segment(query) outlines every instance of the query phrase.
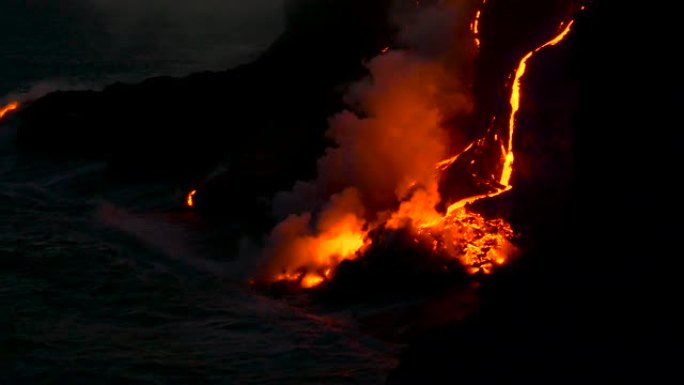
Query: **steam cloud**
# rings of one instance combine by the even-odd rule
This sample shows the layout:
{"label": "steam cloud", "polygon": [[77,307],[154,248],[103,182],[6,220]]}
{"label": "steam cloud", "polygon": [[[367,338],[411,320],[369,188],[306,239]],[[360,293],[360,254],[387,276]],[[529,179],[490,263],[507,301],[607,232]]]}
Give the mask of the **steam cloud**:
{"label": "steam cloud", "polygon": [[274,201],[274,213],[281,221],[270,234],[263,255],[265,262],[262,272],[266,277],[312,272],[324,274],[321,269],[344,258],[353,258],[368,230],[382,223],[397,227],[401,226],[406,212],[418,208],[432,213],[440,199],[435,176],[435,164],[449,155],[450,136],[442,124],[445,119],[471,111],[472,107],[469,91],[463,81],[467,76],[468,51],[473,43],[457,42],[467,30],[471,1],[457,1],[426,8],[416,14],[398,14],[397,21],[404,27],[399,43],[403,48],[378,56],[367,64],[371,76],[352,85],[344,99],[349,109],[331,117],[327,134],[336,144],[317,162],[318,178],[313,181],[296,183],[292,190],[278,194]]}

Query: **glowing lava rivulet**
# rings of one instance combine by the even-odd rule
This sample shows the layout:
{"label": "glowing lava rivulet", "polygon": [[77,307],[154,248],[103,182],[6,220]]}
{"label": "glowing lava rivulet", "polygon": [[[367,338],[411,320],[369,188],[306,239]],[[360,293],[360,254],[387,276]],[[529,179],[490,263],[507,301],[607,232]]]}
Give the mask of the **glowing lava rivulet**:
{"label": "glowing lava rivulet", "polygon": [[197,191],[198,190],[193,190],[187,195],[186,200],[186,204],[189,208],[193,208],[195,204],[194,203],[194,196],[196,195]]}
{"label": "glowing lava rivulet", "polygon": [[[521,106],[523,77],[529,60],[544,48],[558,44],[568,35],[573,25],[573,21],[561,25],[560,32],[550,40],[524,55],[512,75],[507,133],[489,129],[484,136],[467,145],[457,154],[446,157],[446,135],[440,119],[440,111],[427,102],[439,85],[433,87],[428,80],[434,72],[430,65],[410,58],[401,52],[387,49],[370,66],[374,83],[360,83],[356,90],[363,93],[370,112],[361,117],[350,112],[341,113],[332,119],[330,132],[338,145],[319,160],[319,184],[298,184],[288,196],[294,196],[297,188],[307,194],[331,185],[338,189],[315,211],[294,211],[273,229],[265,253],[269,262],[262,275],[266,281],[293,283],[303,288],[313,288],[331,279],[341,261],[358,259],[373,243],[373,234],[380,231],[408,230],[416,244],[427,245],[435,255],[460,262],[469,272],[489,274],[496,267],[509,261],[516,249],[512,242],[515,233],[510,224],[501,218],[489,219],[470,209],[472,203],[497,196],[512,190],[511,180],[514,175],[516,118]],[[482,191],[463,197],[444,196],[439,190],[440,180],[452,165],[465,161],[477,166],[477,154],[487,152],[496,156],[495,170],[485,177],[471,173]],[[480,49],[480,7],[470,23],[471,43]],[[193,207],[194,190],[188,195],[187,205]],[[371,151],[362,151],[367,141]],[[402,67],[396,72],[391,65]]]}
{"label": "glowing lava rivulet", "polygon": [[12,111],[17,110],[19,107],[19,103],[15,101],[10,103],[3,107],[0,107],[0,120],[2,120],[6,115]]}

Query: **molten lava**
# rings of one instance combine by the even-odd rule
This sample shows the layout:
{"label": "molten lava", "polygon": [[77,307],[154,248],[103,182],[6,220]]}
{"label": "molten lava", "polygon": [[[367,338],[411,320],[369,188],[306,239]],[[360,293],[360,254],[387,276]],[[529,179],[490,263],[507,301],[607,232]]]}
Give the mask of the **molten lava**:
{"label": "molten lava", "polygon": [[511,110],[509,122],[509,131],[508,144],[505,150],[505,158],[502,175],[499,183],[504,186],[509,186],[510,179],[512,175],[514,158],[513,147],[513,139],[516,126],[515,121],[517,113],[520,107],[521,93],[521,77],[525,74],[528,60],[536,53],[549,46],[556,45],[564,39],[570,31],[574,21],[573,20],[563,29],[561,33],[551,40],[540,46],[534,50],[527,53],[520,62],[517,68],[512,86],[512,92],[510,100]]}
{"label": "molten lava", "polygon": [[19,103],[15,101],[13,101],[5,106],[0,108],[0,120],[1,120],[10,112],[18,109],[19,107]]}
{"label": "molten lava", "polygon": [[311,288],[329,279],[335,267],[344,260],[354,260],[370,243],[364,221],[360,219],[364,213],[352,211],[359,205],[359,197],[355,190],[349,189],[344,192],[333,197],[328,208],[320,216],[315,229],[308,228],[312,217],[309,213],[298,215],[292,215],[275,227],[272,236],[279,241],[277,246],[270,252],[273,268],[268,273],[278,281],[284,281],[295,282],[305,288]]}
{"label": "molten lava", "polygon": [[470,29],[473,34],[476,47],[480,48],[481,44],[480,35],[480,27],[479,29],[481,14],[482,16],[482,9],[486,4],[488,0],[483,0],[481,8],[477,10],[474,18],[470,25]]}
{"label": "molten lava", "polygon": [[191,208],[194,207],[194,196],[195,196],[197,192],[196,190],[192,190],[187,196],[186,201],[186,205]]}
{"label": "molten lava", "polygon": [[[272,238],[278,241],[278,250],[273,252],[276,269],[271,276],[273,280],[293,282],[304,288],[313,288],[330,279],[339,263],[345,259],[355,259],[373,242],[368,236],[375,230],[386,230],[409,229],[416,243],[429,246],[436,255],[457,260],[470,272],[489,274],[495,267],[506,263],[516,250],[511,241],[515,232],[504,219],[487,219],[478,213],[469,210],[469,205],[480,200],[497,196],[511,190],[511,180],[514,170],[514,137],[516,126],[516,116],[521,106],[522,90],[521,84],[529,59],[546,47],[555,45],[562,41],[570,31],[574,22],[570,22],[557,36],[524,55],[512,77],[508,137],[504,138],[495,130],[487,131],[486,137],[476,140],[458,154],[434,163],[431,180],[407,178],[403,186],[399,186],[397,196],[400,200],[399,206],[390,212],[381,213],[376,220],[367,223],[362,210],[349,208],[362,206],[355,189],[351,186],[343,195],[350,195],[354,202],[344,210],[324,211],[315,229],[311,228],[311,214],[292,215],[274,229]],[[441,175],[465,155],[494,142],[501,152],[498,164],[500,173],[498,178],[492,175],[488,191],[465,197],[450,204],[443,213],[436,209],[443,200],[438,190]],[[479,48],[479,21],[482,10],[478,10],[470,27]],[[373,174],[377,178],[383,178],[382,172]],[[333,203],[345,198],[333,197]],[[191,207],[192,193],[187,200]],[[423,143],[410,143],[420,147]],[[474,173],[472,178],[480,178]]]}
{"label": "molten lava", "polygon": [[[493,267],[504,263],[514,250],[510,241],[514,234],[509,224],[500,219],[487,220],[478,214],[467,210],[467,205],[482,199],[497,196],[513,188],[510,183],[513,172],[514,153],[513,142],[516,125],[516,115],[520,108],[521,94],[521,79],[525,73],[528,60],[535,54],[546,47],[555,45],[562,41],[569,33],[574,21],[571,21],[557,36],[525,55],[518,65],[512,86],[510,101],[511,109],[509,121],[509,133],[507,146],[502,145],[502,170],[499,182],[501,186],[493,192],[469,197],[460,200],[448,207],[446,216],[438,220],[434,220],[434,213],[422,214],[422,218],[431,218],[426,221],[417,223],[417,235],[431,239],[435,251],[458,258],[472,272],[490,273]],[[437,170],[444,170],[456,161],[464,153],[483,141],[479,140],[473,143],[460,154],[438,163]],[[499,137],[495,135],[495,141]]]}
{"label": "molten lava", "polygon": [[[497,196],[512,189],[510,182],[513,172],[514,153],[513,141],[516,125],[516,115],[520,107],[521,95],[521,80],[525,72],[528,60],[536,53],[546,47],[559,44],[570,31],[573,23],[572,20],[557,36],[525,55],[518,65],[513,82],[510,101],[511,109],[509,121],[509,133],[507,146],[502,145],[502,169],[499,181],[500,187],[492,192],[464,198],[450,205],[445,216],[437,214],[432,203],[420,198],[411,205],[411,209],[403,209],[412,222],[418,236],[429,240],[435,252],[458,258],[471,272],[490,273],[494,266],[504,264],[514,249],[510,241],[514,234],[509,224],[500,219],[486,220],[479,214],[467,211],[467,205],[483,199]],[[484,141],[480,140],[472,143],[459,154],[437,163],[436,168],[439,172],[444,171],[465,153]],[[389,222],[391,229],[396,222],[396,218]],[[477,23],[474,23],[474,31],[477,31]],[[479,20],[479,10],[475,19]],[[496,142],[498,135],[494,134]]]}

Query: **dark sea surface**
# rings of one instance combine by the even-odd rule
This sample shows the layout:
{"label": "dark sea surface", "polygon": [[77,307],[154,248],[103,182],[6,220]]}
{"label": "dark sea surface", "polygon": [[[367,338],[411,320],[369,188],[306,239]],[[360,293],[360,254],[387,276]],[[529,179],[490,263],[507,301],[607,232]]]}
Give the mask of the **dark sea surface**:
{"label": "dark sea surface", "polygon": [[197,71],[222,70],[253,59],[275,39],[284,27],[282,0],[253,0],[246,2],[235,0],[198,0],[189,2],[174,0],[0,0],[0,101],[9,94],[29,94],[33,96],[55,89],[76,88],[97,88],[116,81],[132,82],[159,75],[181,76]]}
{"label": "dark sea surface", "polygon": [[[361,333],[354,315],[365,309],[329,308],[308,304],[306,297],[274,299],[253,290],[247,283],[249,262],[236,257],[236,250],[214,247],[216,236],[192,212],[181,208],[185,192],[176,186],[159,183],[120,184],[107,180],[104,164],[88,161],[65,161],[20,157],[14,150],[12,128],[0,125],[0,384],[380,384],[394,365],[398,347]],[[41,92],[61,84],[102,85],[115,80],[133,80],[159,74],[178,75],[202,68],[215,69],[248,60],[273,39],[283,26],[270,24],[280,15],[253,16],[248,25],[259,33],[241,33],[227,27],[223,34],[215,25],[197,31],[180,28],[188,22],[123,29],[120,34],[131,33],[141,39],[123,37],[102,26],[107,15],[76,2],[0,0],[0,101],[9,93]],[[227,237],[240,238],[240,223],[234,223]],[[253,23],[265,23],[273,28],[265,32]]]}

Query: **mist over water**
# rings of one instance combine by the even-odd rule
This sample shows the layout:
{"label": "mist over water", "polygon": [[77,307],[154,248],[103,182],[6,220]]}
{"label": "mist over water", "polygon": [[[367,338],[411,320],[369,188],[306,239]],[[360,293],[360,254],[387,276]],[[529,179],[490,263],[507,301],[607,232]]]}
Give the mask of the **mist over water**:
{"label": "mist over water", "polygon": [[97,88],[116,81],[135,82],[151,76],[162,75],[182,76],[196,71],[221,70],[249,61],[265,49],[284,29],[284,14],[282,0],[258,0],[254,1],[226,0],[167,1],[157,0],[57,0],[35,1],[4,0],[0,6],[0,98],[10,94],[29,94],[34,97],[54,89]]}
{"label": "mist over water", "polygon": [[75,383],[120,384],[186,384],[198,380],[214,384],[378,384],[395,364],[396,347],[360,333],[349,309],[312,309],[309,305],[265,297],[249,287],[234,263],[238,263],[225,249],[207,247],[207,227],[198,228],[191,214],[168,211],[183,194],[164,184],[142,183],[125,186],[109,185],[101,177],[105,164],[79,161],[62,162],[21,159],[10,153],[0,154],[0,384],[62,383],[64,376],[73,376]]}

